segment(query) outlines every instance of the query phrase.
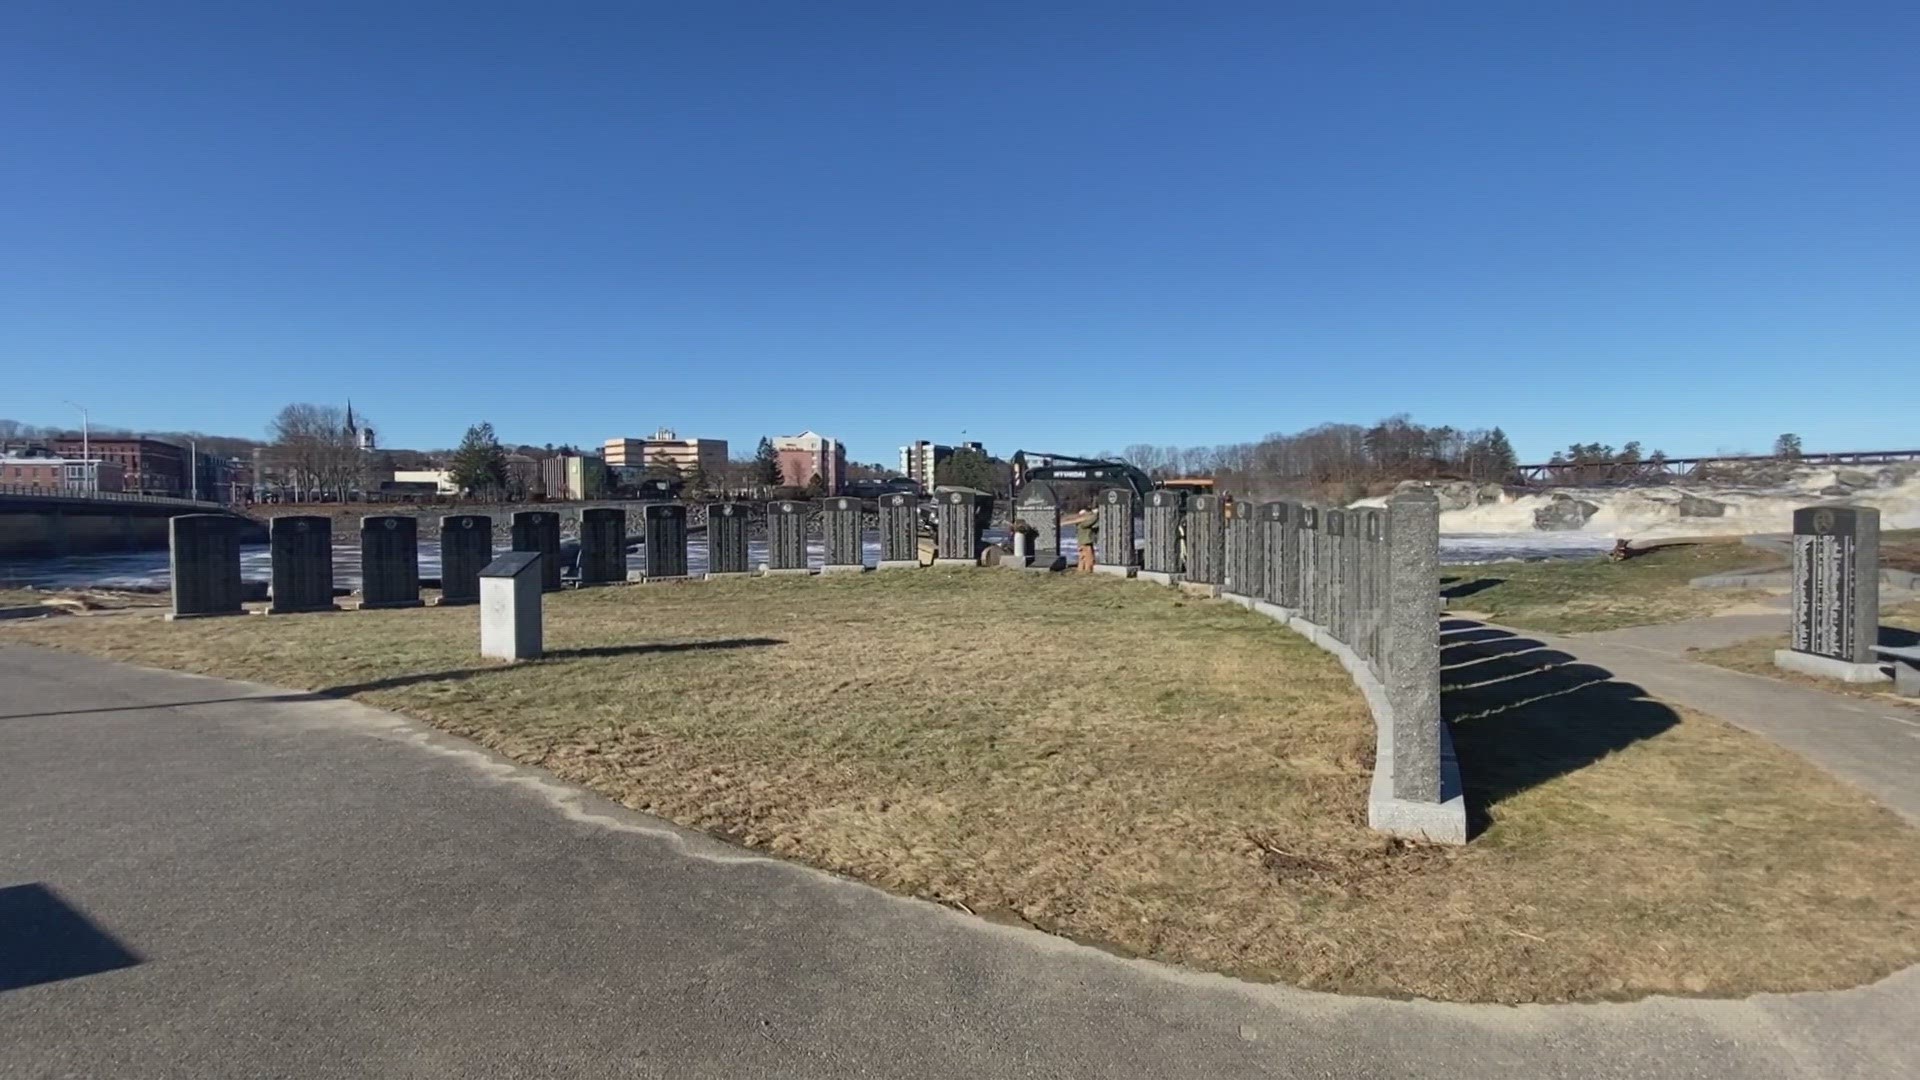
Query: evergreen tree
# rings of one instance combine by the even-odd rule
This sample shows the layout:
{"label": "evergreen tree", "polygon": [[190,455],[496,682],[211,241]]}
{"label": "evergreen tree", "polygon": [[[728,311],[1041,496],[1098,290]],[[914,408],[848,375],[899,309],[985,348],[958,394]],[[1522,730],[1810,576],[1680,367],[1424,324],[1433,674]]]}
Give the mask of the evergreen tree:
{"label": "evergreen tree", "polygon": [[773,487],[782,486],[784,479],[778,455],[770,438],[763,436],[760,440],[754,457],[756,477],[761,484]]}
{"label": "evergreen tree", "polygon": [[958,450],[937,465],[936,472],[936,485],[963,487],[986,491],[996,490],[997,471],[991,459],[980,451],[968,448]]}
{"label": "evergreen tree", "polygon": [[810,478],[804,488],[804,496],[809,499],[819,499],[825,497],[827,493],[824,477],[816,471]]}
{"label": "evergreen tree", "polygon": [[449,471],[452,483],[463,490],[482,493],[496,493],[506,486],[508,475],[505,451],[501,446],[490,423],[484,422],[469,428],[454,454]]}
{"label": "evergreen tree", "polygon": [[1799,459],[1803,454],[1801,438],[1797,434],[1791,433],[1785,433],[1777,437],[1773,450],[1774,456],[1789,459]]}
{"label": "evergreen tree", "polygon": [[1495,427],[1488,438],[1487,447],[1487,454],[1490,460],[1490,470],[1495,477],[1505,481],[1518,467],[1517,456],[1502,428]]}

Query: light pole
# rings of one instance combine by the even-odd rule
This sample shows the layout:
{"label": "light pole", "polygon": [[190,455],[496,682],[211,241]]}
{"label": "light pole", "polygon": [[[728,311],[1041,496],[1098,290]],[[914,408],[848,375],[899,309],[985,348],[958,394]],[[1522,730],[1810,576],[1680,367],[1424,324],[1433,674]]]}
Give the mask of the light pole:
{"label": "light pole", "polygon": [[[91,460],[90,451],[90,428],[88,410],[83,406],[69,400],[64,403],[79,410],[82,417],[83,465]],[[97,465],[89,468],[86,474],[89,478],[87,488],[90,492],[97,493]]]}
{"label": "light pole", "polygon": [[190,451],[189,462],[191,499],[198,502],[198,471],[197,440],[190,439]]}

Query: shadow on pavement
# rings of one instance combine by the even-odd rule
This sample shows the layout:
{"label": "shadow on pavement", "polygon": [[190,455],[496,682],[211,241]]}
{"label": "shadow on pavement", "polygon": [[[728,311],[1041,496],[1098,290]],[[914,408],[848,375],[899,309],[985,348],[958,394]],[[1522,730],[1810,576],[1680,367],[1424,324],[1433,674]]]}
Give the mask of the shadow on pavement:
{"label": "shadow on pavement", "polygon": [[0,888],[0,992],[132,967],[143,960],[45,885],[33,883]]}
{"label": "shadow on pavement", "polygon": [[1485,829],[1490,808],[1508,797],[1580,769],[1637,742],[1660,734],[1680,722],[1672,708],[1650,698],[1640,686],[1616,679],[1611,672],[1519,634],[1459,619],[1442,622],[1442,710],[1452,729],[1473,829]]}
{"label": "shadow on pavement", "polygon": [[[341,699],[360,693],[404,687],[425,683],[461,681],[474,676],[505,671],[514,665],[495,664],[486,666],[431,672],[412,673],[358,683],[337,685],[312,691],[279,694],[230,696],[218,698],[155,702],[121,706],[0,715],[0,721],[154,710],[200,705],[248,702],[278,703]],[[784,639],[762,638],[733,638],[688,642],[650,643],[551,650],[545,653],[541,661],[602,658],[701,651],[768,647],[786,644]]]}

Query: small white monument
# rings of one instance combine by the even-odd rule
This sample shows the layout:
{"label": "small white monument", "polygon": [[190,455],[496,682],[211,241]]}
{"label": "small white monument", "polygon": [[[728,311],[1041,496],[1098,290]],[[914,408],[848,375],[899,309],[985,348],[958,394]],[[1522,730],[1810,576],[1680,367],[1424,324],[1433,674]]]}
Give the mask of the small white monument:
{"label": "small white monument", "polygon": [[480,573],[481,652],[483,657],[517,661],[541,658],[543,650],[541,553],[516,551],[502,554],[487,565]]}

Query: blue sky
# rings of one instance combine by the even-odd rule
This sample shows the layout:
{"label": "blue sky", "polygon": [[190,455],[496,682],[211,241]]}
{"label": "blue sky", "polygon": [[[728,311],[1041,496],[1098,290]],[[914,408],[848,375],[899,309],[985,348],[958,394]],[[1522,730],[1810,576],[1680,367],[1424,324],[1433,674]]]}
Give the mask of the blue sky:
{"label": "blue sky", "polygon": [[102,424],[257,435],[286,401],[354,399],[393,446],[444,447],[482,418],[510,441],[593,443],[662,426],[736,441],[811,428],[841,437],[857,460],[886,460],[912,437],[1084,452],[1136,443],[1225,443],[1331,420],[1365,422],[1403,410],[1428,423],[1505,427],[1529,459],[1574,441],[1640,442],[1676,455],[1765,448],[1779,431],[1799,431],[1809,450],[1913,445],[1920,355],[1920,17],[1911,5],[1491,5],[1298,6],[947,5],[918,17],[905,5],[13,4],[0,8],[0,418],[72,424],[76,399]]}

